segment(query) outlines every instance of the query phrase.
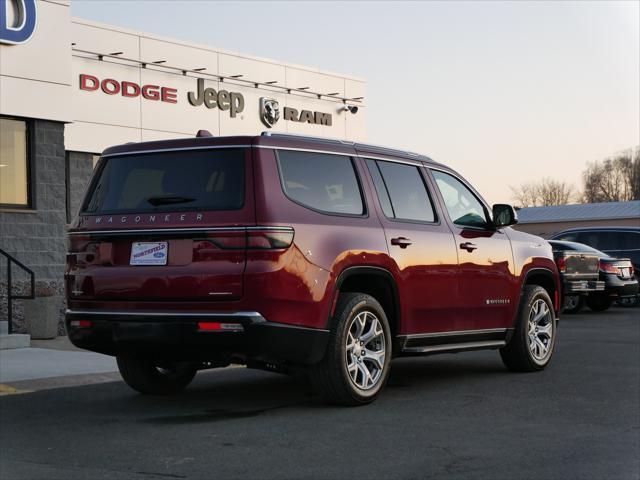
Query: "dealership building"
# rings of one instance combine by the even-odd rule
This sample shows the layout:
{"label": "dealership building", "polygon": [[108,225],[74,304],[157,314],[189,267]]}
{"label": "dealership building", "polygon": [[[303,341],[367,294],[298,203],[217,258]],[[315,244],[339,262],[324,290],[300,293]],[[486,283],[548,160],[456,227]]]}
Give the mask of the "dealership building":
{"label": "dealership building", "polygon": [[[360,79],[180,41],[71,17],[69,0],[0,0],[0,249],[34,271],[38,289],[61,295],[66,244],[65,227],[78,211],[83,192],[100,152],[109,145],[193,136],[199,130],[208,130],[213,136],[254,135],[266,130],[354,140],[366,140],[365,82]],[[2,302],[0,320],[7,320],[7,257],[0,255],[0,294]],[[14,293],[27,290],[26,277],[14,263]],[[19,331],[22,327],[22,308],[18,300],[12,317]],[[64,308],[60,296],[60,312]]]}

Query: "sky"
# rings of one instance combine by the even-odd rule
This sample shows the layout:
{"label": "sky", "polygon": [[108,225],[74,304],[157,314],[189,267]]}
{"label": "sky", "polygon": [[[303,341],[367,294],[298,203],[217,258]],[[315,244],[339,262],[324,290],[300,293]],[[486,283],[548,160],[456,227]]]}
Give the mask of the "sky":
{"label": "sky", "polygon": [[640,1],[545,2],[541,1],[375,2],[262,2],[72,0],[72,12],[74,16],[238,52],[355,76],[367,80],[367,126],[369,142],[420,152],[459,171],[492,203],[514,201],[509,187],[550,177],[581,187],[581,175],[587,164],[640,144]]}

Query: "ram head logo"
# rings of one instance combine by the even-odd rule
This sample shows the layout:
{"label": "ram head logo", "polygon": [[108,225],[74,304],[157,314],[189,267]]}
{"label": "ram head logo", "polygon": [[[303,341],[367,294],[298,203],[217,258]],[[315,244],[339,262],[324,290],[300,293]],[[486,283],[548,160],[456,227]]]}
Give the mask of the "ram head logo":
{"label": "ram head logo", "polygon": [[272,98],[262,97],[260,100],[260,105],[261,119],[264,124],[269,128],[273,127],[276,124],[280,117],[280,109],[279,104],[277,100]]}

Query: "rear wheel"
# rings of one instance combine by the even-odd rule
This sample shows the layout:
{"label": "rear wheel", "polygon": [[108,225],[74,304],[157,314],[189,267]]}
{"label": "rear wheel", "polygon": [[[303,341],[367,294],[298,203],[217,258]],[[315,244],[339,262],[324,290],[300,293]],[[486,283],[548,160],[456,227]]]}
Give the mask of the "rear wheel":
{"label": "rear wheel", "polygon": [[540,370],[546,367],[550,360],[554,351],[556,332],[557,327],[552,302],[546,290],[540,286],[525,285],[521,298],[514,333],[508,344],[500,350],[500,355],[507,368],[514,371],[528,372]]}
{"label": "rear wheel", "polygon": [[563,313],[571,314],[578,313],[584,306],[585,301],[583,296],[577,295],[567,295],[564,299],[564,306]]}
{"label": "rear wheel", "polygon": [[124,353],[117,356],[117,364],[124,381],[132,388],[143,394],[154,394],[158,395],[176,393],[187,387],[194,377],[197,371],[197,364],[190,362],[175,362],[155,361],[149,358],[130,353]]}
{"label": "rear wheel", "polygon": [[389,325],[384,311],[380,304],[371,296],[358,293],[340,293],[332,326],[330,338],[325,355],[321,361],[310,369],[310,378],[315,388],[322,397],[331,403],[346,405],[361,405],[369,403],[374,400],[388,379],[392,345]]}
{"label": "rear wheel", "polygon": [[589,295],[586,300],[587,306],[592,310],[597,312],[604,311],[610,308],[612,304],[612,299],[606,295],[600,294],[595,295]]}

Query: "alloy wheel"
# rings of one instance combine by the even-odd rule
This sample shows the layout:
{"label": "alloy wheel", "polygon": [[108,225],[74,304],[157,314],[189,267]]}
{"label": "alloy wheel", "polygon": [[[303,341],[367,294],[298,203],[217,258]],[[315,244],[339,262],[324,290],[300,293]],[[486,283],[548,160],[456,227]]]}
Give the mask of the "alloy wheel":
{"label": "alloy wheel", "polygon": [[529,313],[528,326],[528,336],[530,353],[537,362],[544,362],[551,353],[553,345],[554,325],[553,314],[547,303],[542,299],[537,299],[532,305]]}
{"label": "alloy wheel", "polygon": [[386,345],[383,327],[377,316],[370,311],[363,311],[354,317],[349,326],[345,347],[345,358],[348,375],[353,384],[363,390],[369,390],[375,387],[383,376],[382,374],[385,367]]}

